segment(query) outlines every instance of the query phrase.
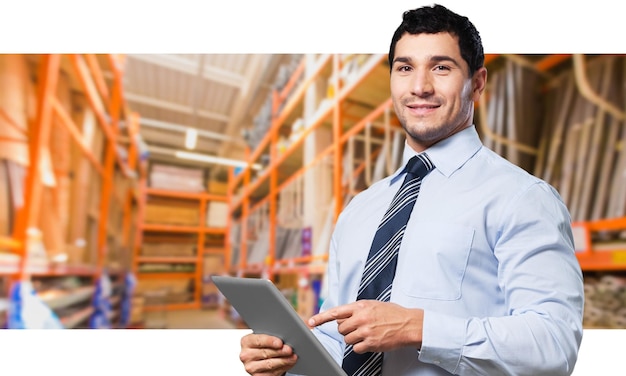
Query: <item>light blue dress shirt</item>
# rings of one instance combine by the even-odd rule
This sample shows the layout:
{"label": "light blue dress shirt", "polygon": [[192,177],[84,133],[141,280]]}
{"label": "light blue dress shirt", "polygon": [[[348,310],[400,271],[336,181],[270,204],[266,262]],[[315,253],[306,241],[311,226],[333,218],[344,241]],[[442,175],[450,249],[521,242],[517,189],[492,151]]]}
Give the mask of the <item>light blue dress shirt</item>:
{"label": "light blue dress shirt", "polygon": [[[401,245],[391,301],[405,307],[425,309],[422,349],[404,348],[385,353],[383,372],[385,376],[424,375],[570,375],[573,369],[582,338],[583,282],[580,266],[575,256],[569,213],[557,192],[545,182],[529,174],[482,145],[475,128],[472,126],[425,150],[436,167],[424,180]],[[403,175],[400,168],[395,174],[376,183],[352,199],[339,217],[331,240],[328,267],[328,295],[320,310],[352,302],[356,299],[362,271],[378,224],[402,182]],[[340,365],[345,344],[333,321],[313,330]],[[416,153],[406,144],[403,158],[405,163]]]}

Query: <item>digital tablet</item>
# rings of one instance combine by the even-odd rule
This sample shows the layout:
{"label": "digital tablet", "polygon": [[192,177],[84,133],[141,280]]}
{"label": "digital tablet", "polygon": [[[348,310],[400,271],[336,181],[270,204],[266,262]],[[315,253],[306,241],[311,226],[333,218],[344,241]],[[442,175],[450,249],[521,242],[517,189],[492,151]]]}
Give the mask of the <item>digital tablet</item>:
{"label": "digital tablet", "polygon": [[311,376],[346,376],[346,374],[322,345],[285,297],[270,280],[255,278],[244,278],[224,276],[213,276],[212,280],[220,291],[254,333],[272,335],[280,338],[291,347],[298,356],[297,364],[288,372],[296,374]]}

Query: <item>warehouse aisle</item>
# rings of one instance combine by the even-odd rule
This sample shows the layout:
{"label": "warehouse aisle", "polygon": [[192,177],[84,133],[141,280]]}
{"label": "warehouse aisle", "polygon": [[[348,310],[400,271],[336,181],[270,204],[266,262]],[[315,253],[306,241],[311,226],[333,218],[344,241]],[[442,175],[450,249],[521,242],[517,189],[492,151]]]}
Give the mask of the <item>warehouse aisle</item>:
{"label": "warehouse aisle", "polygon": [[220,310],[216,309],[199,309],[195,310],[173,310],[165,313],[168,329],[236,329],[236,326],[229,320],[225,318]]}

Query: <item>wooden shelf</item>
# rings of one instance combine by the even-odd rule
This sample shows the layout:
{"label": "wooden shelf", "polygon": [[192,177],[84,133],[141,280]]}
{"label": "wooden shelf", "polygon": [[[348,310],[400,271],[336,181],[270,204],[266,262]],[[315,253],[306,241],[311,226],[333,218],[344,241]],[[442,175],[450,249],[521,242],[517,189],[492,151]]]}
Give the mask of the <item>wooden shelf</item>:
{"label": "wooden shelf", "polygon": [[139,263],[181,263],[194,264],[198,262],[198,258],[194,256],[192,257],[154,257],[143,256],[139,257],[135,260]]}
{"label": "wooden shelf", "polygon": [[273,272],[277,274],[289,273],[312,274],[323,274],[326,272],[328,255],[324,253],[324,255],[301,257],[289,259],[283,259],[275,261],[273,268]]}
{"label": "wooden shelf", "polygon": [[226,249],[225,248],[221,248],[209,247],[203,250],[203,255],[222,255],[225,253]]}
{"label": "wooden shelf", "polygon": [[227,197],[225,196],[216,195],[204,192],[193,192],[175,191],[146,187],[146,193],[153,196],[165,197],[187,199],[202,200],[215,201],[227,201]]}
{"label": "wooden shelf", "polygon": [[136,273],[139,279],[173,279],[190,278],[194,278],[196,275],[196,273],[190,272],[154,272],[147,271],[143,272]]}
{"label": "wooden shelf", "polygon": [[583,256],[577,255],[582,271],[621,271],[626,270],[626,251],[617,251],[615,252],[598,252],[592,256]]}
{"label": "wooden shelf", "polygon": [[[228,202],[228,197],[201,192],[189,192],[150,188],[146,186],[145,176],[141,183],[142,199],[139,206],[141,211],[145,210],[151,198],[156,197],[172,199],[169,205],[175,207],[176,200],[197,200],[198,209],[197,226],[152,223],[161,219],[154,216],[150,220],[151,224],[144,221],[139,227],[139,233],[134,248],[133,269],[140,280],[158,280],[193,279],[194,283],[193,302],[182,307],[199,307],[203,288],[202,275],[203,271],[204,255],[208,253],[204,250],[223,248],[227,229],[205,226],[208,217],[207,212],[210,208],[211,201]],[[175,252],[168,252],[167,247],[158,251],[159,256],[150,256],[142,255],[142,238],[152,237],[155,233],[162,237],[167,234],[176,234],[190,237],[184,243],[187,248],[192,244],[196,254],[195,256],[166,256]],[[193,266],[194,271],[184,272],[177,272],[169,270],[145,270],[141,267],[147,264],[154,264],[155,269],[160,266],[165,267],[169,266],[176,267]],[[168,305],[168,309],[176,309],[177,305]],[[196,220],[188,216],[187,221],[191,223]],[[187,207],[192,204],[188,201],[183,204]],[[186,249],[185,254],[189,255],[190,251]],[[218,241],[221,247],[215,247]],[[157,252],[149,252],[150,255]]]}
{"label": "wooden shelf", "polygon": [[[29,275],[37,277],[48,276],[92,276],[97,273],[97,269],[95,266],[87,265],[60,265],[42,261],[34,261],[25,266],[25,273]],[[19,273],[20,271],[19,259],[13,260],[8,260],[4,259],[0,261],[0,275],[14,275]]]}
{"label": "wooden shelf", "polygon": [[167,225],[169,224],[147,224],[145,223],[141,226],[144,231],[162,232],[185,233],[194,233],[217,234],[224,234],[227,230],[223,228],[211,228],[199,226]]}
{"label": "wooden shelf", "polygon": [[189,302],[187,303],[181,303],[169,304],[150,306],[152,305],[144,305],[144,312],[150,312],[159,311],[164,309],[169,310],[178,310],[199,309],[201,305],[197,302]]}
{"label": "wooden shelf", "polygon": [[[275,260],[276,237],[278,201],[279,195],[314,166],[321,165],[326,158],[332,158],[333,180],[337,179],[342,164],[339,156],[348,141],[355,138],[370,124],[383,121],[386,111],[393,111],[389,97],[388,78],[389,73],[385,54],[353,55],[355,64],[351,66],[349,74],[341,75],[341,59],[352,59],[352,57],[333,55],[319,55],[313,60],[307,60],[313,65],[304,70],[308,73],[290,94],[282,93],[274,95],[275,101],[273,107],[276,111],[272,115],[272,122],[264,138],[249,154],[246,167],[235,176],[231,173],[228,188],[230,199],[230,222],[242,226],[263,205],[267,205],[270,236],[268,262],[251,265],[246,262],[248,254],[246,235],[241,235],[238,265],[229,266],[231,274],[253,274],[268,273],[271,279],[273,273],[283,273],[296,270],[320,274],[326,265],[316,266],[312,257],[298,257],[288,260]],[[309,109],[314,115],[305,117],[304,94],[312,83],[326,81],[332,89],[327,96],[319,95],[317,107]],[[320,131],[332,136],[326,148],[319,146],[316,155],[304,162],[300,156],[304,154],[305,141],[311,139],[313,132]],[[333,184],[331,194],[334,198],[333,214],[342,206],[343,194],[341,185]],[[270,155],[269,164],[261,171],[254,173],[251,167],[265,153]],[[289,134],[289,144],[278,152],[278,134]],[[294,131],[291,127],[296,120],[303,121],[302,127]],[[302,72],[295,71],[292,80]],[[322,256],[321,265],[325,262],[327,256]],[[340,84],[334,77],[342,76]],[[378,137],[382,137],[382,132],[378,132]]]}
{"label": "wooden shelf", "polygon": [[[32,162],[23,168],[23,177],[12,183],[22,196],[22,207],[11,215],[13,237],[0,236],[0,249],[15,250],[12,258],[0,253],[0,276],[14,282],[25,280],[47,284],[49,277],[79,277],[85,286],[70,291],[44,292],[38,296],[52,310],[87,306],[71,316],[60,318],[66,328],[77,327],[94,312],[89,302],[95,291],[94,283],[104,272],[115,274],[124,269],[117,255],[123,256],[135,217],[133,210],[139,161],[137,135],[139,128],[139,116],[128,109],[124,99],[122,62],[116,54],[26,54],[23,61],[28,84],[33,84],[33,118],[28,120],[28,128],[36,131],[27,133],[26,153],[33,160],[40,160],[43,154],[49,158],[49,166]],[[76,244],[77,239],[86,239],[84,247],[67,248],[68,258],[72,260],[86,260],[80,252],[90,256],[89,266],[72,262],[64,264],[28,257],[22,266],[30,238],[30,224],[38,224],[47,248],[62,250],[65,245]],[[45,186],[40,177],[53,172],[57,183],[54,187]],[[55,197],[53,201],[46,201],[47,197]],[[28,77],[35,78],[37,82],[31,82]],[[5,146],[0,139],[0,149]],[[46,189],[50,194],[42,194]]]}
{"label": "wooden shelf", "polygon": [[73,291],[56,293],[49,295],[44,294],[39,297],[50,309],[56,309],[65,307],[73,305],[91,299],[95,290],[95,286],[86,286],[77,289]]}
{"label": "wooden shelf", "polygon": [[13,249],[18,249],[22,246],[21,242],[12,238],[4,236],[0,236],[0,249],[10,249],[15,250]]}
{"label": "wooden shelf", "polygon": [[584,221],[574,222],[572,226],[574,231],[575,237],[579,244],[576,245],[577,251],[576,255],[583,271],[620,270],[626,270],[626,241],[620,240],[602,243],[593,240],[594,233],[610,233],[626,231],[626,217],[621,217],[591,221]]}
{"label": "wooden shelf", "polygon": [[71,315],[66,317],[60,318],[61,323],[66,329],[70,329],[74,328],[87,320],[91,315],[94,311],[94,307],[89,306]]}

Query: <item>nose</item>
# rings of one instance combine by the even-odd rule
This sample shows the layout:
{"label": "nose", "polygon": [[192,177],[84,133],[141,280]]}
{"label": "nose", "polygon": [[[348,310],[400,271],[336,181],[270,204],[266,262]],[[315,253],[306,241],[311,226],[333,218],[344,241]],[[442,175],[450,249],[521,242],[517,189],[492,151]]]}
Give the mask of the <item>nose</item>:
{"label": "nose", "polygon": [[428,97],[434,93],[434,88],[431,75],[428,69],[419,68],[421,69],[415,69],[412,80],[411,85],[411,91],[413,95],[420,97]]}

